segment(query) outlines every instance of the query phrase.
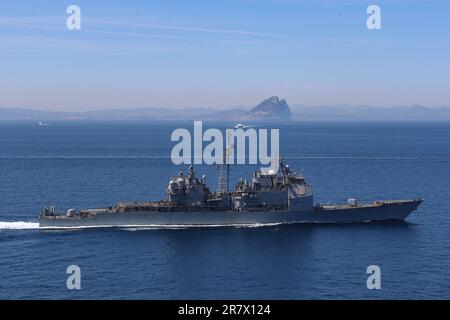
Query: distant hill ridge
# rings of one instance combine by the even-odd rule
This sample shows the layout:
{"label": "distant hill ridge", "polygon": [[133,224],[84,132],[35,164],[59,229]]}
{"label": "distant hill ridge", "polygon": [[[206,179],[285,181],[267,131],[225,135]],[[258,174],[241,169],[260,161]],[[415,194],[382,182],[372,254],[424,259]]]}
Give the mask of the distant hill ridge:
{"label": "distant hill ridge", "polygon": [[250,120],[271,121],[269,120],[278,121],[292,121],[292,114],[286,100],[280,100],[278,96],[273,96],[265,100],[250,110],[243,116],[243,120]]}
{"label": "distant hill ridge", "polygon": [[243,121],[264,122],[271,121],[275,122],[284,121],[292,121],[293,116],[287,103],[286,100],[280,100],[278,96],[273,96],[267,99],[266,99],[248,111],[241,109],[233,109],[229,111],[216,112],[205,116],[205,119],[210,120],[237,121]]}
{"label": "distant hill ridge", "polygon": [[220,110],[209,108],[141,108],[119,109],[96,110],[80,112],[48,111],[20,108],[0,108],[0,120],[21,121],[19,120],[40,121],[63,120],[135,120],[156,121],[194,120],[227,121],[247,123],[254,122],[319,121],[450,121],[450,107],[427,107],[419,105],[386,107],[341,105],[332,105],[314,106],[296,105],[289,107],[286,101],[276,96],[272,96],[252,108],[242,107]]}

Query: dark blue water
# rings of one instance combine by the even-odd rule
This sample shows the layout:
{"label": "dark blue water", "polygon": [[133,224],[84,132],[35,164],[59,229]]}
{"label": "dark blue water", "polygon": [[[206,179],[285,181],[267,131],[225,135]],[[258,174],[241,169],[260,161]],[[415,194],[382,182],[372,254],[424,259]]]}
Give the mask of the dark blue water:
{"label": "dark blue water", "polygon": [[[36,216],[44,206],[55,203],[59,212],[71,208],[106,206],[121,201],[156,199],[163,198],[169,176],[177,173],[181,168],[173,166],[169,158],[171,149],[170,134],[174,127],[191,127],[192,123],[165,124],[145,123],[54,123],[45,127],[30,123],[0,123],[0,298],[139,298],[150,299],[267,298],[271,299],[338,298],[449,298],[450,269],[450,123],[339,123],[313,123],[284,126],[280,128],[282,154],[291,167],[302,170],[312,185],[317,203],[344,202],[351,196],[366,201],[385,198],[409,198],[419,195],[425,199],[420,209],[412,214],[405,223],[390,223],[339,225],[296,225],[246,228],[210,228],[151,230],[129,229],[99,229],[60,231],[41,231],[36,229]],[[72,264],[81,266],[82,290],[72,292],[66,288],[66,267]],[[366,267],[373,264],[381,267],[382,290],[368,290],[366,286]],[[207,174],[208,183],[214,187],[217,173],[215,167],[200,167],[196,170]],[[254,168],[234,166],[232,170],[232,182],[242,175],[249,176]]]}

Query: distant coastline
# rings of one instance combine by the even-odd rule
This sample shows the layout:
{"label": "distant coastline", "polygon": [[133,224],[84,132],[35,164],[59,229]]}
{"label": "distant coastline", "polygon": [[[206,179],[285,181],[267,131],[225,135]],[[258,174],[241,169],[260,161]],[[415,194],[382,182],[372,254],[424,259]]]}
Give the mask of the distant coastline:
{"label": "distant coastline", "polygon": [[162,108],[146,108],[112,109],[78,112],[48,111],[20,108],[0,108],[0,121],[19,121],[23,120],[47,122],[52,121],[69,120],[122,121],[129,121],[133,120],[140,121],[158,121],[195,120],[236,122],[283,121],[450,121],[450,107],[428,107],[416,105],[412,106],[379,107],[373,106],[332,105],[326,106],[312,106],[294,105],[290,107],[291,118],[284,118],[271,114],[260,115],[260,113],[251,113],[252,108],[242,107],[219,110],[203,108],[180,108],[176,109]]}

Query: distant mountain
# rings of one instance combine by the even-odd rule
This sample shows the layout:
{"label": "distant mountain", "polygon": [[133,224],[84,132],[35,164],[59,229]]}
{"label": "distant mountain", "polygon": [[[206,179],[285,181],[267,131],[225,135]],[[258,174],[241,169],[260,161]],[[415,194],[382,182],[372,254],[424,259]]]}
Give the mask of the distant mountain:
{"label": "distant mountain", "polygon": [[211,113],[211,109],[205,108],[185,108],[181,109],[161,108],[134,108],[132,109],[113,109],[89,111],[81,113],[80,116],[90,119],[105,120],[194,120],[198,117],[202,117],[204,114]]}
{"label": "distant mountain", "polygon": [[203,115],[199,117],[199,120],[223,121],[240,121],[248,112],[247,110],[240,108],[235,108],[230,110],[220,111],[212,113],[203,114]]}
{"label": "distant mountain", "polygon": [[74,117],[77,113],[67,112],[59,112],[43,111],[31,109],[13,108],[0,108],[0,120],[40,120],[53,119],[58,118],[58,119]]}
{"label": "distant mountain", "polygon": [[289,107],[285,101],[275,96],[265,100],[253,108],[237,107],[226,110],[220,110],[209,108],[181,108],[177,109],[161,108],[141,108],[100,110],[80,112],[62,112],[15,108],[0,108],[0,121],[12,120],[17,121],[23,120],[49,122],[59,120],[112,120],[175,121],[179,120],[186,121],[196,120],[215,121],[229,121],[237,123],[266,122],[276,122],[293,120],[298,121],[450,121],[450,107],[427,107],[419,105],[386,107],[341,105],[332,105],[314,106],[296,105]]}
{"label": "distant mountain", "polygon": [[242,108],[219,112],[206,116],[206,119],[211,120],[237,121],[246,122],[250,121],[257,122],[270,122],[288,121],[292,120],[293,116],[285,99],[281,100],[276,96],[272,96],[251,109],[247,111]]}
{"label": "distant mountain", "polygon": [[247,112],[242,118],[242,120],[265,121],[288,121],[292,120],[292,114],[286,100],[280,100],[277,96],[273,96],[265,100]]}
{"label": "distant mountain", "polygon": [[72,120],[148,120],[156,120],[160,121],[165,120],[192,120],[201,119],[205,114],[213,112],[213,109],[201,108],[188,108],[180,109],[158,108],[142,108],[120,109],[112,109],[98,110],[79,112],[67,112],[45,111],[29,109],[11,108],[0,108],[0,120],[22,120],[39,121]]}
{"label": "distant mountain", "polygon": [[450,121],[450,108],[446,107],[439,107],[431,108],[418,105],[408,106],[379,107],[371,106],[332,105],[331,105],[327,106],[294,106],[293,108],[296,120],[309,121]]}

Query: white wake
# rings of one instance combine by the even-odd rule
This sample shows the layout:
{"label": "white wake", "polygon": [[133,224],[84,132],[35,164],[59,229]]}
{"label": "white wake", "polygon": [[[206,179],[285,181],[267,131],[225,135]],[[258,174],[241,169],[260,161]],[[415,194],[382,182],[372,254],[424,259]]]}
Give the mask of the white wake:
{"label": "white wake", "polygon": [[0,230],[21,230],[38,229],[39,227],[39,223],[35,222],[17,221],[13,222],[5,221],[0,221]]}
{"label": "white wake", "polygon": [[[47,229],[78,229],[101,228],[118,228],[123,230],[132,231],[150,230],[167,229],[176,229],[199,228],[217,228],[224,227],[247,228],[252,228],[265,227],[276,226],[285,223],[266,223],[244,224],[215,224],[193,225],[103,225],[85,226],[63,227],[47,227],[39,228],[39,222],[15,221],[0,221],[0,230],[18,230]],[[284,224],[290,224],[289,222]]]}
{"label": "white wake", "polygon": [[292,224],[290,223],[282,223],[276,222],[278,223],[263,223],[241,224],[191,224],[169,225],[154,225],[132,226],[110,226],[115,227],[128,231],[135,231],[152,230],[173,229],[175,230],[180,229],[203,228],[219,228],[223,227],[246,228],[253,228],[266,227],[277,226],[285,224]]}

